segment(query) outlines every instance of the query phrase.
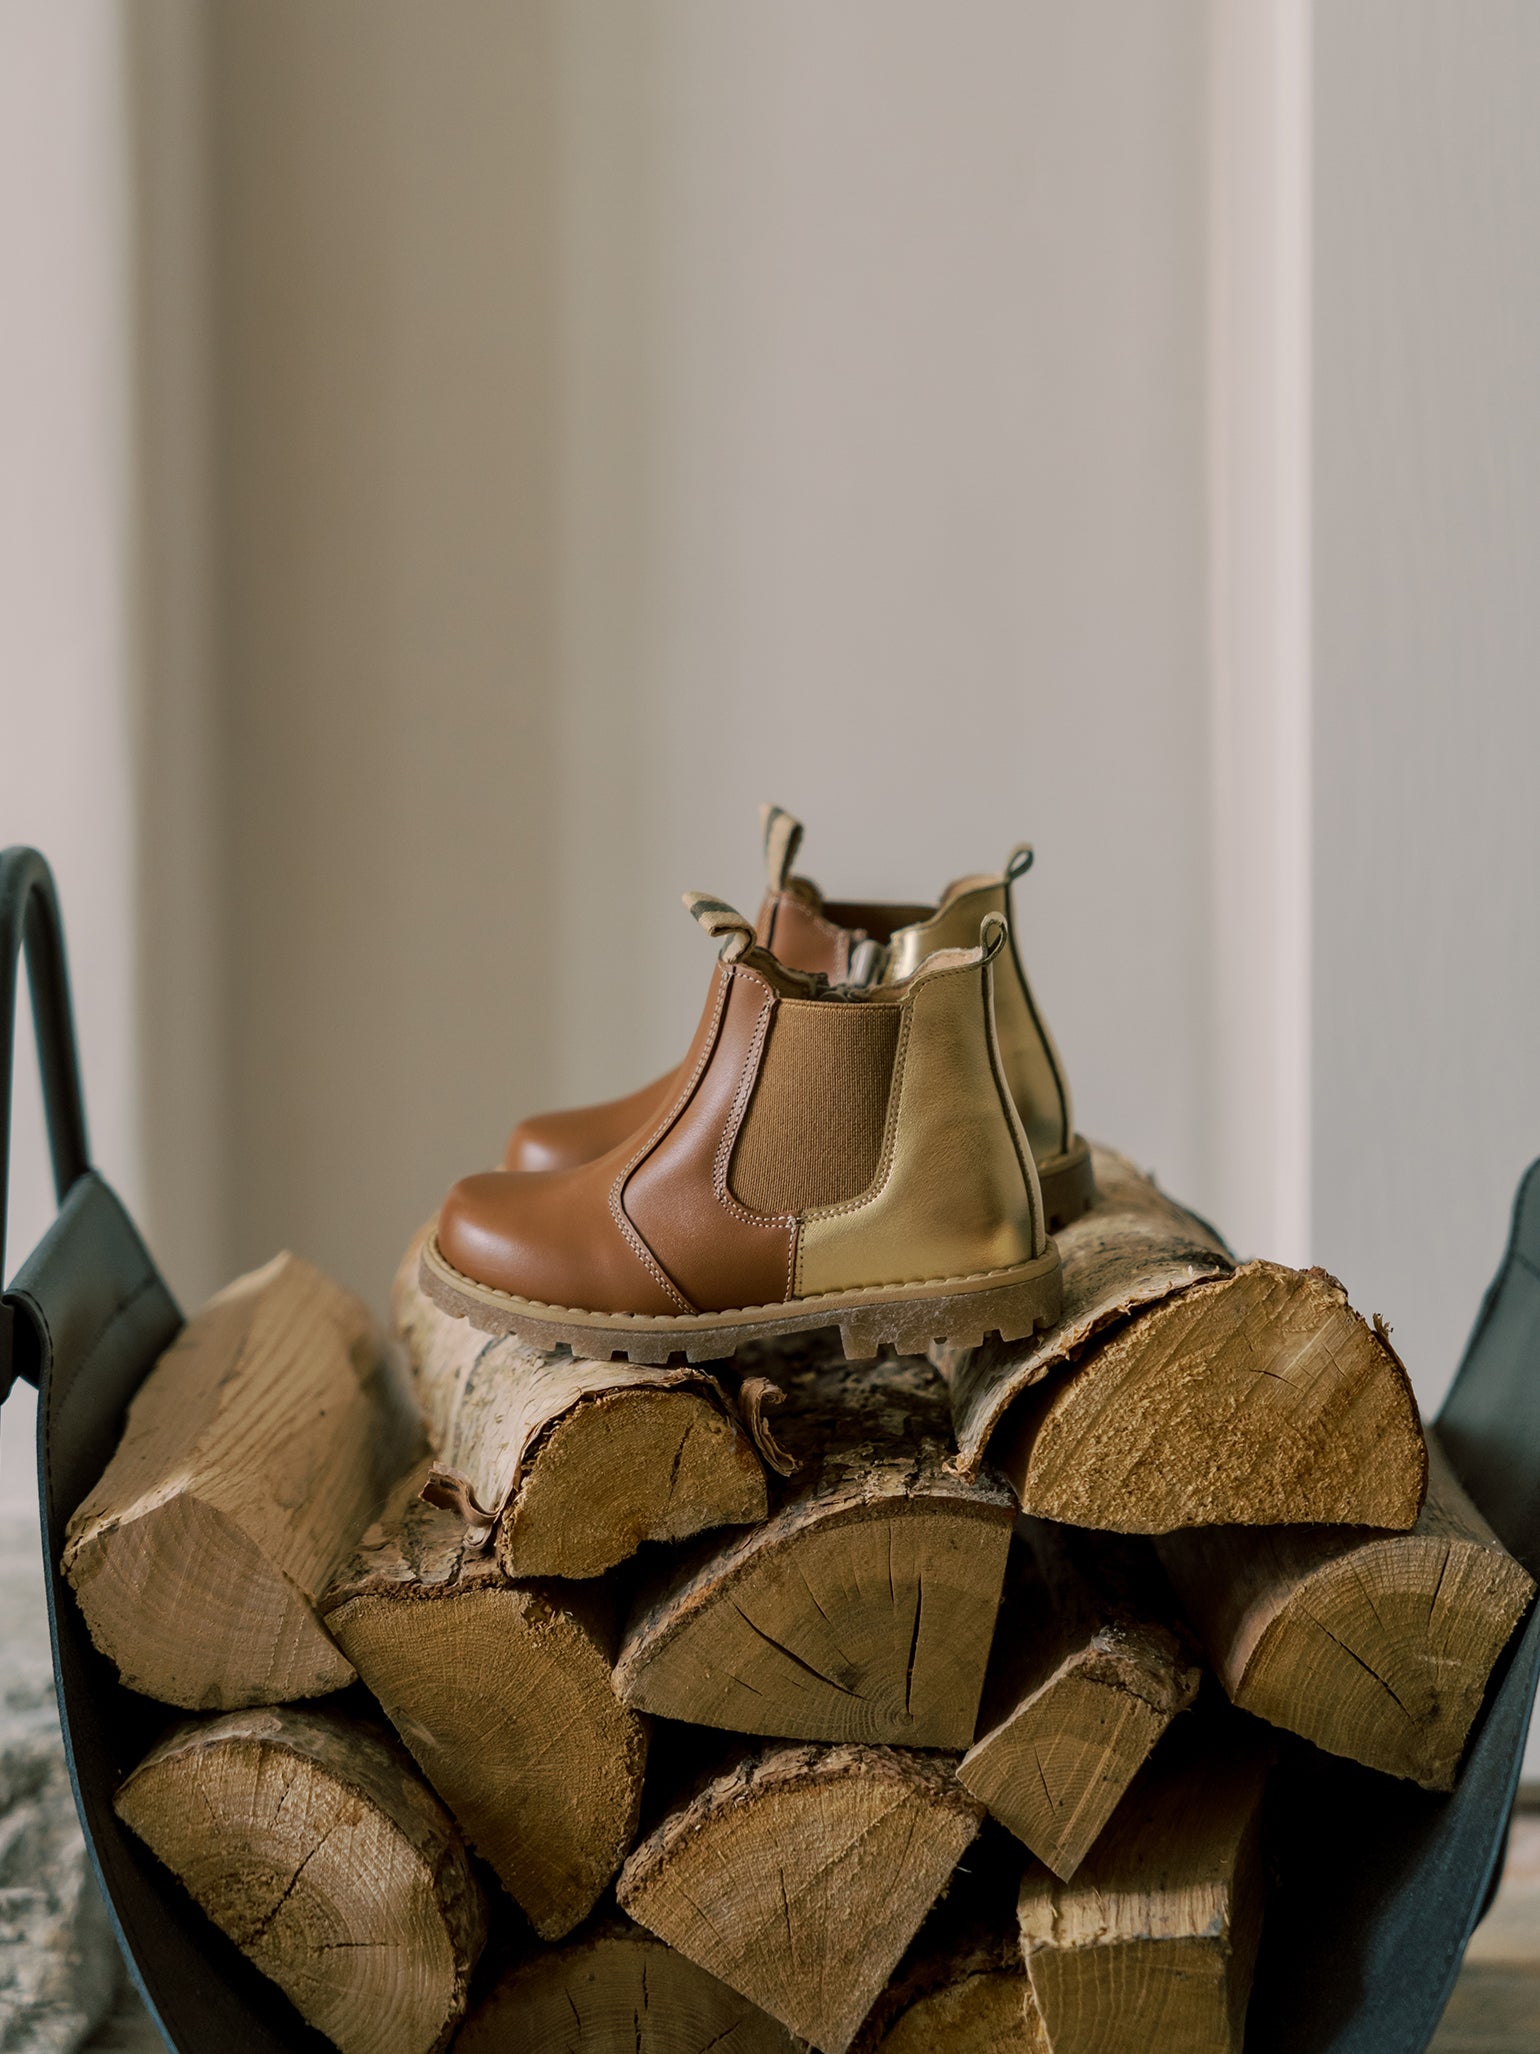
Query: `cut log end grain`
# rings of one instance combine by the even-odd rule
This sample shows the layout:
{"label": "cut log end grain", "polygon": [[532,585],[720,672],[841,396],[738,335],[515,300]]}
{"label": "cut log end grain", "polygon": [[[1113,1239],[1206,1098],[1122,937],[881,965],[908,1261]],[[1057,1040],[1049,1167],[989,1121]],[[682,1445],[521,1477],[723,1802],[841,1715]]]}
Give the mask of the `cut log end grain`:
{"label": "cut log end grain", "polygon": [[416,1281],[428,1223],[407,1251],[392,1293],[393,1317],[412,1364],[414,1385],[441,1473],[441,1488],[496,1525],[498,1557],[510,1577],[597,1577],[650,1541],[679,1541],[714,1527],[750,1523],[766,1515],[765,1472],[750,1434],[719,1382],[704,1370],[654,1368],[573,1358],[567,1351],[544,1351],[514,1338],[493,1339],[431,1303]]}
{"label": "cut log end grain", "polygon": [[1244,1738],[1212,1737],[1210,1730],[1180,1746],[1178,1732],[1146,1767],[1073,1880],[1065,1882],[1035,1866],[1023,1880],[1018,1905],[1020,1933],[1030,1979],[1054,2054],[1149,2054],[1152,2049],[1181,2049],[1183,2054],[1239,2054],[1262,1917],[1261,1813],[1267,1762]]}
{"label": "cut log end grain", "polygon": [[945,1760],[881,1747],[781,1748],[748,1757],[666,1818],[629,1858],[618,1885],[619,1902],[634,1919],[827,2054],[843,2054],[936,1897],[978,1829],[983,1810],[956,1782]]}
{"label": "cut log end grain", "polygon": [[1014,1514],[1008,1490],[991,1476],[969,1485],[952,1472],[944,1385],[926,1364],[910,1361],[856,1368],[809,1348],[802,1368],[782,1364],[787,1401],[775,1429],[800,1467],[774,1514],[759,1526],[724,1537],[672,1565],[641,1594],[628,1624],[615,1675],[627,1702],[675,1719],[768,1736],[963,1748],[972,1740]]}
{"label": "cut log end grain", "polygon": [[1338,1527],[1198,1531],[1168,1536],[1158,1545],[1169,1573],[1234,1703],[1330,1752],[1437,1790],[1450,1790],[1492,1668],[1534,1596],[1534,1581],[1503,1547],[1461,1488],[1433,1436],[1429,1438],[1430,1480],[1427,1501],[1411,1533],[1371,1533]]}
{"label": "cut log end grain", "polygon": [[531,1956],[515,1966],[473,2012],[455,2042],[455,2054],[808,2054],[806,2043],[735,1992],[629,1920],[613,1917],[558,1947]]}
{"label": "cut log end grain", "polygon": [[1426,1487],[1426,1462],[1417,1408],[1404,1370],[1387,1343],[1349,1304],[1343,1287],[1328,1274],[1254,1261],[1218,1280],[1200,1283],[1133,1318],[1080,1363],[1019,1406],[991,1449],[1029,1513],[1083,1527],[1156,1535],[1191,1525],[1337,1523],[1407,1529],[1415,1522]]}
{"label": "cut log end grain", "polygon": [[1014,1343],[991,1341],[976,1349],[941,1349],[933,1357],[948,1376],[960,1463],[967,1474],[977,1472],[991,1438],[1012,1405],[1034,1386],[1079,1358],[1104,1334],[1141,1310],[1233,1269],[1235,1260],[1212,1227],[1172,1199],[1125,1158],[1099,1146],[1092,1151],[1097,1196],[1091,1209],[1056,1236],[1063,1270],[1063,1302],[1059,1320],[1045,1332]]}
{"label": "cut log end grain", "polygon": [[544,1938],[560,1938],[583,1920],[618,1867],[635,1833],[647,1752],[647,1722],[617,1700],[611,1681],[616,1626],[604,1592],[590,1586],[514,1585],[469,1546],[460,1516],[412,1498],[413,1477],[405,1484],[384,1521],[370,1533],[325,1601],[328,1625],[474,1846]]}
{"label": "cut log end grain", "polygon": [[397,1750],[365,1726],[333,1715],[288,1708],[242,1712],[180,1726],[127,1778],[116,1798],[117,1813],[181,1881],[200,1907],[344,2054],[426,2054],[446,2045],[465,2008],[468,1981],[485,1936],[485,1906],[453,1823]]}
{"label": "cut log end grain", "polygon": [[1170,1623],[1171,1597],[1133,1543],[1023,1520],[1007,1581],[979,1740],[959,1764],[958,1777],[1010,1831],[1061,1877],[1072,1876],[1162,1734],[1197,1695],[1201,1672],[1186,1643]]}
{"label": "cut log end grain", "polygon": [[219,1293],[186,1327],[134,1398],[120,1446],[98,1484],[70,1522],[62,1563],[96,1646],[115,1662],[126,1685],[186,1709],[219,1709],[324,1695],[352,1681],[352,1667],[318,1621],[315,1600],[422,1442],[412,1410],[363,1304],[297,1256],[283,1255]]}

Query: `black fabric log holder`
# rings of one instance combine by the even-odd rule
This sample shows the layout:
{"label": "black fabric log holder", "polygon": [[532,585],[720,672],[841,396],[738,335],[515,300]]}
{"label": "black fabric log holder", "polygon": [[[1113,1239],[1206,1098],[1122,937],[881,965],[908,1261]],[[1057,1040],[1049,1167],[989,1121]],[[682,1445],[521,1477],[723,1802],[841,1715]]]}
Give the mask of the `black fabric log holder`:
{"label": "black fabric log holder", "polygon": [[[38,1387],[38,1474],[53,1650],[63,1734],[80,1818],[125,1957],[168,2046],[185,2054],[324,2054],[328,2046],[222,1936],[113,1814],[112,1793],[172,1715],[119,1685],[112,1667],[94,1652],[58,1570],[65,1525],[112,1455],[129,1401],[183,1319],[124,1207],[90,1165],[62,936],[52,876],[37,852],[15,848],[0,854],[0,1273],[2,1277],[18,963],[26,955],[60,1212],[0,1299],[0,1402],[18,1375]],[[1497,1669],[1455,1793],[1441,1797],[1296,1745],[1286,1747],[1275,1793],[1272,1862],[1276,1878],[1249,2017],[1246,2054],[1423,2054],[1443,2013],[1468,1937],[1490,1898],[1500,1864],[1540,1667],[1540,1606]],[[1461,1481],[1510,1550],[1540,1578],[1540,1161],[1521,1182],[1509,1245],[1437,1424]]]}

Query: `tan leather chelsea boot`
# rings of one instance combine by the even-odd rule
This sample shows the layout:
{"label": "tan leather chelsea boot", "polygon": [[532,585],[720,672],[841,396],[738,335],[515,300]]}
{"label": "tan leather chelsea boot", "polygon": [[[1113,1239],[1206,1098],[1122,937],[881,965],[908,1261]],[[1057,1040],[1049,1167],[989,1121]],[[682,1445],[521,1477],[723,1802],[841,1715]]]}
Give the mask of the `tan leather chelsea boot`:
{"label": "tan leather chelsea boot", "polygon": [[[833,984],[903,981],[936,948],[973,945],[985,912],[998,912],[1007,924],[1008,943],[994,977],[1001,1061],[1035,1156],[1050,1234],[1084,1213],[1094,1196],[1089,1147],[1074,1129],[1069,1091],[1058,1054],[1031,994],[1015,937],[1010,886],[1030,867],[1033,852],[1024,845],[1013,852],[1002,874],[964,878],[948,887],[938,906],[827,901],[810,879],[791,874],[803,833],[802,824],[777,806],[761,808],[768,884],[754,938],[787,968],[822,974]],[[580,1166],[625,1141],[662,1112],[684,1081],[683,1065],[623,1099],[531,1117],[514,1129],[504,1160],[508,1170],[547,1170]]]}
{"label": "tan leather chelsea boot", "polygon": [[1059,1315],[1060,1261],[1046,1230],[1033,1154],[1006,1082],[992,990],[1008,937],[1002,916],[986,916],[977,946],[939,950],[901,979],[859,988],[788,968],[759,944],[753,926],[719,901],[693,894],[686,903],[723,944],[700,1025],[672,1096],[653,1121],[589,1163],[543,1172],[497,1171],[465,1179],[450,1192],[422,1260],[422,1286],[437,1303],[489,1333],[513,1332],[537,1345],[648,1362],[721,1358],[749,1340],[838,1325],[847,1356],[869,1359],[884,1344],[919,1353],[935,1340],[975,1346],[989,1332],[1020,1339]]}

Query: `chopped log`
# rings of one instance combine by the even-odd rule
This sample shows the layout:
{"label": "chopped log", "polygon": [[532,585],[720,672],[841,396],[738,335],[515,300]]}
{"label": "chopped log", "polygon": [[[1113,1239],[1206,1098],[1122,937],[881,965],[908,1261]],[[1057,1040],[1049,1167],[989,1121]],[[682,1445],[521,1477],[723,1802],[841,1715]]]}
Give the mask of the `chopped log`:
{"label": "chopped log", "polygon": [[461,1515],[420,1501],[421,1469],[410,1476],[323,1601],[327,1625],[464,1831],[543,1938],[559,1939],[584,1919],[623,1859],[636,1831],[647,1752],[647,1722],[617,1700],[611,1678],[618,1624],[608,1594],[599,1585],[514,1585],[475,1544]]}
{"label": "chopped log", "polygon": [[559,1947],[534,1953],[514,1966],[473,2012],[455,2041],[455,2054],[808,2054],[807,2045],[758,2008],[632,1921],[617,1916],[599,1921]]}
{"label": "chopped log", "polygon": [[1049,2041],[1025,1971],[1016,1918],[1016,1905],[1022,1866],[1021,1852],[1014,1842],[987,1827],[925,1922],[862,2026],[852,2054],[1050,2054]]}
{"label": "chopped log", "polygon": [[1142,1544],[1022,1519],[1014,1546],[981,1721],[982,1736],[959,1765],[958,1778],[1059,1877],[1072,1876],[1170,1721],[1194,1701],[1202,1672],[1170,1620],[1172,1601]]}
{"label": "chopped log", "polygon": [[1095,1146],[1092,1155],[1097,1197],[1089,1211],[1055,1236],[1064,1269],[1061,1318],[1051,1328],[1021,1341],[1001,1345],[997,1338],[978,1348],[941,1351],[938,1361],[948,1377],[959,1458],[965,1474],[977,1473],[992,1437],[1013,1404],[1035,1385],[1080,1359],[1098,1339],[1142,1310],[1234,1268],[1234,1259],[1217,1232],[1171,1198],[1123,1156]]}
{"label": "chopped log", "polygon": [[409,1247],[391,1295],[394,1322],[411,1358],[415,1386],[438,1466],[433,1493],[497,1528],[497,1557],[510,1577],[595,1577],[634,1553],[645,1540],[680,1541],[708,1528],[758,1521],[767,1511],[765,1475],[752,1432],[717,1379],[703,1370],[591,1361],[533,1347],[513,1337],[493,1339],[433,1304],[417,1286],[418,1264],[431,1221]]}
{"label": "chopped log", "polygon": [[205,1912],[343,2054],[427,2054],[446,2045],[465,2008],[469,1978],[485,1938],[486,1906],[452,1821],[384,1734],[334,1713],[288,1708],[246,1711],[178,1725],[123,1783],[114,1802],[120,1817],[173,1872]]}
{"label": "chopped log", "polygon": [[101,1479],[70,1521],[62,1562],[93,1640],[131,1688],[186,1709],[232,1708],[323,1695],[351,1683],[354,1670],[316,1617],[315,1601],[423,1443],[410,1399],[363,1304],[298,1256],[284,1254],[221,1291],[187,1325],[133,1399],[121,1443]]}
{"label": "chopped log", "polygon": [[982,1808],[958,1785],[945,1758],[873,1746],[787,1747],[748,1755],[668,1814],[627,1860],[616,1892],[624,1911],[826,2054],[843,2054],[938,1893],[979,1828]]}
{"label": "chopped log", "polygon": [[1532,1577],[1505,1550],[1457,1481],[1435,1437],[1429,1436],[1429,1494],[1414,1529],[1408,1534],[1365,1533],[1355,1528],[1204,1529],[1168,1536],[1157,1545],[1169,1574],[1227,1692],[1237,1705],[1336,1754],[1439,1791],[1452,1790],[1468,1733],[1482,1700],[1490,1672],[1535,1594]]}
{"label": "chopped log", "polygon": [[1034,1865],[1023,1880],[1018,1905],[1022,1948],[1053,2054],[1149,2054],[1154,2048],[1189,2054],[1239,2054],[1262,1917],[1261,1813],[1267,1762],[1250,1741],[1192,1721],[1177,1729],[1145,1769],[1071,1882]]}
{"label": "chopped log", "polygon": [[615,1674],[625,1701],[671,1718],[768,1736],[965,1748],[973,1736],[1015,1511],[1007,1488],[989,1474],[970,1484],[952,1472],[945,1385],[925,1363],[912,1360],[850,1366],[822,1342],[787,1346],[778,1357],[786,1400],[776,1431],[800,1466],[772,1518],[721,1538],[666,1566],[639,1598],[628,1624]]}
{"label": "chopped log", "polygon": [[1193,1525],[1269,1525],[1326,1522],[1406,1530],[1415,1522],[1426,1486],[1426,1458],[1416,1405],[1406,1373],[1385,1337],[1352,1309],[1342,1286],[1320,1269],[1301,1272],[1268,1262],[1250,1262],[1225,1277],[1198,1283],[1142,1313],[1091,1351],[1079,1365],[1020,1402],[992,1445],[992,1453],[1017,1490],[1023,1511],[1077,1526],[1151,1535]]}

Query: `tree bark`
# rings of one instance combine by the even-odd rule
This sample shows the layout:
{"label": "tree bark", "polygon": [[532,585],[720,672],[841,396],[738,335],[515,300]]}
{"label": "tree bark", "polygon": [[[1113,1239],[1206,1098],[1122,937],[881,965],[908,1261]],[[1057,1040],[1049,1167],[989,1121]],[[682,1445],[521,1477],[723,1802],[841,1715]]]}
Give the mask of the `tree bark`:
{"label": "tree bark", "polygon": [[946,1758],[878,1747],[785,1747],[742,1757],[691,1801],[677,1805],[636,1849],[623,1869],[617,1895],[624,1911],[826,2054],[844,2054],[878,1994],[979,1827],[982,1809],[956,1782]]}
{"label": "tree bark", "polygon": [[206,1913],[343,2054],[426,2054],[446,2046],[465,2009],[468,1981],[485,1938],[485,1905],[450,1817],[383,1734],[337,1714],[286,1707],[181,1723],[124,1782],[114,1802],[121,1818],[175,1874]]}
{"label": "tree bark", "polygon": [[708,1528],[754,1522],[768,1509],[764,1468],[756,1447],[757,1415],[742,1416],[733,1393],[705,1370],[591,1361],[533,1347],[513,1337],[493,1339],[433,1304],[417,1285],[418,1260],[431,1223],[413,1241],[396,1279],[392,1300],[394,1324],[406,1347],[436,1464],[433,1493],[495,1531],[498,1559],[510,1577],[596,1577],[649,1541],[680,1541]]}
{"label": "tree bark", "polygon": [[193,1318],[151,1373],[130,1407],[122,1442],[98,1484],[70,1521],[62,1563],[93,1639],[131,1688],[185,1709],[230,1708],[319,1696],[349,1684],[354,1670],[316,1616],[316,1599],[423,1444],[410,1402],[363,1304],[297,1256],[284,1254],[223,1290]]}
{"label": "tree bark", "polygon": [[775,1429],[800,1467],[769,1520],[708,1543],[667,1568],[636,1604],[625,1633],[615,1679],[625,1701],[671,1718],[768,1736],[963,1748],[972,1740],[1014,1515],[1010,1494],[992,1474],[967,1483],[952,1468],[945,1389],[935,1371],[914,1360],[852,1367],[821,1344],[784,1345],[774,1360],[788,1397]]}
{"label": "tree bark", "polygon": [[960,1764],[958,1776],[1005,1826],[1061,1878],[1073,1875],[1162,1733],[1196,1696],[1201,1672],[1183,1638],[1169,1623],[1173,1605],[1152,1559],[1135,1543],[1023,1519],[1012,1557],[978,1740]]}
{"label": "tree bark", "polygon": [[595,1584],[514,1585],[473,1543],[461,1515],[424,1503],[415,1495],[425,1471],[411,1476],[325,1598],[327,1624],[474,1846],[544,1939],[560,1938],[585,1918],[629,1848],[636,1829],[647,1753],[647,1722],[616,1699],[611,1678],[617,1627],[608,1593]]}
{"label": "tree bark", "polygon": [[1434,1436],[1429,1436],[1430,1482],[1426,1503],[1411,1533],[1371,1533],[1340,1527],[1199,1530],[1167,1536],[1159,1544],[1162,1559],[1225,1689],[1237,1705],[1332,1752],[1436,1790],[1450,1790],[1492,1668],[1534,1596],[1534,1581],[1503,1547],[1458,1483]]}

